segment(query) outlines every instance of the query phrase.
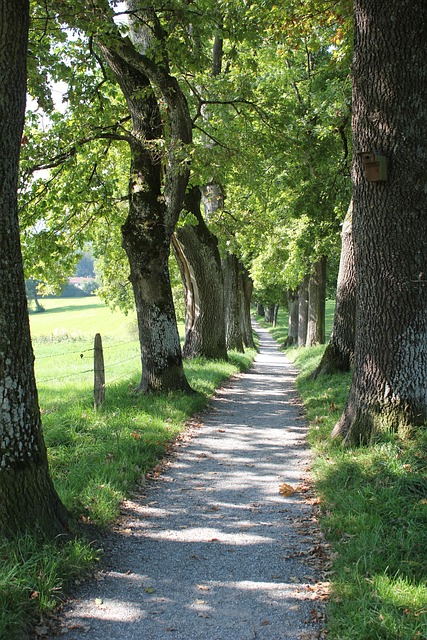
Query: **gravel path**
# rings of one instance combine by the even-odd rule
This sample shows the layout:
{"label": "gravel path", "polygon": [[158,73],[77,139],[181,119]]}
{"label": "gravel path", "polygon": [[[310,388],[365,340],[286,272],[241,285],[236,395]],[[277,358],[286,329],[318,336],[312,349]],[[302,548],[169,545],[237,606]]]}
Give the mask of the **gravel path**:
{"label": "gravel path", "polygon": [[[177,446],[162,472],[144,485],[143,494],[123,504],[123,516],[119,525],[109,536],[104,567],[65,608],[58,632],[69,640],[250,640],[308,639],[321,637],[322,601],[325,594],[319,551],[321,544],[312,505],[304,492],[309,455],[305,442],[306,426],[294,382],[296,372],[266,330],[256,327],[260,340],[260,352],[249,372],[235,377],[217,393],[201,425],[193,426]],[[279,492],[284,482],[299,490],[287,498]]]}

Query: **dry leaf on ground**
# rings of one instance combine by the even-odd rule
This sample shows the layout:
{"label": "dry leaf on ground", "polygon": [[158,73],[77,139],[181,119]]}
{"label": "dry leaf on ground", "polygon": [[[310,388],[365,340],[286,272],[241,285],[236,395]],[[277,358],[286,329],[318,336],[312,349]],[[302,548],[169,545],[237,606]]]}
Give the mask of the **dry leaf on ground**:
{"label": "dry leaf on ground", "polygon": [[295,493],[295,489],[290,485],[286,483],[282,483],[284,484],[281,484],[279,489],[279,493],[285,497],[289,497]]}

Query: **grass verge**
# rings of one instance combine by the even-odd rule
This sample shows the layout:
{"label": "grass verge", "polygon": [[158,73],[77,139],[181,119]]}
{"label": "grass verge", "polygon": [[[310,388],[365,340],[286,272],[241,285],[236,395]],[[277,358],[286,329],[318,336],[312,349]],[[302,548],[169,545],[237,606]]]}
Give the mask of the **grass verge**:
{"label": "grass verge", "polygon": [[[255,355],[254,349],[243,354],[231,352],[229,362],[197,359],[184,363],[189,383],[198,392],[190,397],[180,393],[144,396],[133,392],[139,381],[140,365],[137,342],[129,338],[126,322],[123,331],[118,331],[122,318],[106,340],[107,392],[103,410],[93,411],[92,364],[89,359],[94,339],[84,331],[67,335],[76,324],[65,317],[70,313],[80,314],[78,305],[72,311],[69,307],[54,312],[61,322],[48,319],[48,311],[39,315],[47,319],[34,343],[40,404],[42,412],[44,436],[48,450],[51,473],[58,493],[76,521],[106,528],[117,519],[121,502],[137,485],[141,478],[156,466],[191,416],[203,409],[217,387],[230,376],[249,367]],[[93,568],[99,556],[96,546],[80,536],[61,545],[38,540],[29,535],[0,543],[0,640],[24,640],[39,619],[36,629],[40,637],[49,632],[43,621],[58,605],[68,583]],[[56,328],[64,326],[67,320],[66,332],[55,332]],[[91,333],[100,330],[98,317]]]}
{"label": "grass verge", "polygon": [[[333,564],[327,622],[329,640],[427,640],[427,428],[420,429],[407,439],[391,434],[366,447],[345,448],[330,439],[331,430],[341,414],[349,390],[350,374],[329,376],[312,381],[309,376],[320,360],[324,347],[315,347],[310,349],[289,349],[285,352],[299,368],[298,388],[304,403],[310,426],[309,440],[316,456],[313,471],[316,491],[320,500],[321,525],[331,549]],[[283,342],[283,327],[275,329]]]}

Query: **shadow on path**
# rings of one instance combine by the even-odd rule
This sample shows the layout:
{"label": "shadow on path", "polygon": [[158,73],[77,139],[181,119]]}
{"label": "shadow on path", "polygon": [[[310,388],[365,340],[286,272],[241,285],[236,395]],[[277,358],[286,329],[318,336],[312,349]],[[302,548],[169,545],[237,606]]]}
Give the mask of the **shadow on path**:
{"label": "shadow on path", "polygon": [[274,640],[318,637],[321,605],[315,602],[314,585],[321,579],[317,567],[310,560],[318,532],[311,508],[298,491],[286,499],[278,492],[283,482],[295,486],[302,482],[309,459],[305,442],[306,428],[295,386],[296,372],[266,331],[257,327],[260,339],[260,352],[249,372],[238,376],[217,394],[201,428],[195,429],[190,441],[178,446],[169,466],[157,479],[148,481],[144,493],[123,505],[124,519],[108,539],[107,565],[65,610],[62,630],[69,640]]}

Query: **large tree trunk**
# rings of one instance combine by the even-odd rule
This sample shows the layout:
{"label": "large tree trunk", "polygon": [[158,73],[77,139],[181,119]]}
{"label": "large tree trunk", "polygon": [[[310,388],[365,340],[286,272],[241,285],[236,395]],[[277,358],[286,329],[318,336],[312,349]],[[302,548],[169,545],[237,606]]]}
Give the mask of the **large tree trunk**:
{"label": "large tree trunk", "polygon": [[19,234],[17,208],[17,185],[20,145],[23,127],[26,97],[26,65],[29,12],[29,0],[3,0],[0,13],[0,119],[2,126],[0,143],[0,399],[0,535],[10,535],[27,530],[54,536],[65,532],[67,524],[67,513],[57,495],[50,479],[46,451],[42,435],[40,415],[34,373],[34,358],[31,343]]}
{"label": "large tree trunk", "polygon": [[[349,397],[342,416],[333,433],[348,442],[366,441],[382,429],[406,428],[410,425],[424,423],[427,417],[427,194],[426,186],[427,131],[427,106],[426,97],[427,75],[427,6],[424,0],[390,0],[385,11],[381,0],[355,0],[355,47],[353,71],[353,131],[355,155],[353,165],[353,225],[356,280],[356,329],[354,371]],[[388,179],[383,182],[366,180],[359,153],[368,152],[382,153],[388,157]]]}
{"label": "large tree trunk", "polygon": [[306,346],[309,347],[318,344],[323,344],[325,341],[325,310],[326,288],[326,257],[324,256],[314,265],[312,274],[310,275],[308,289],[308,320]]}
{"label": "large tree trunk", "polygon": [[[208,229],[205,220],[209,221],[214,213],[223,208],[224,197],[221,186],[211,181],[200,189],[196,186],[192,187],[186,197],[186,208],[197,218],[197,225],[186,225],[177,230],[174,242],[175,254],[179,263],[186,295],[186,329],[183,353],[185,357],[203,356],[209,358],[227,359],[225,324],[223,277],[217,239]],[[223,42],[218,33],[214,37],[212,56],[212,76],[214,77],[221,73]],[[201,110],[206,121],[210,118],[205,104]],[[202,196],[205,218],[201,214],[200,205]],[[212,146],[212,141],[206,142],[206,146]]]}
{"label": "large tree trunk", "polygon": [[127,102],[132,119],[133,132],[128,141],[131,149],[131,163],[129,187],[129,214],[122,228],[123,245],[129,260],[131,281],[135,299],[141,350],[142,373],[139,391],[147,392],[191,391],[185,376],[168,269],[171,238],[183,203],[189,172],[179,158],[179,149],[191,141],[191,125],[183,96],[180,96],[177,82],[165,72],[160,73],[159,86],[169,107],[171,122],[171,136],[167,158],[163,158],[155,142],[164,135],[158,104],[145,71],[145,58],[129,45],[125,48],[113,41],[99,43],[102,52],[115,76]]}
{"label": "large tree trunk", "polygon": [[321,361],[313,374],[314,379],[321,375],[328,375],[339,372],[348,372],[353,362],[354,352],[355,308],[355,288],[354,251],[352,231],[352,210],[353,206],[351,202],[344,221],[342,231],[342,244],[339,271],[338,276],[333,328],[330,339]]}
{"label": "large tree trunk", "polygon": [[270,303],[265,306],[265,321],[273,325],[274,319],[275,305],[276,304]]}
{"label": "large tree trunk", "polygon": [[186,195],[186,208],[197,218],[197,225],[186,225],[178,228],[175,233],[174,244],[175,254],[179,264],[185,290],[186,304],[186,316],[185,339],[183,350],[183,356],[189,358],[199,356],[217,359],[227,359],[225,328],[224,295],[223,278],[217,238],[210,232],[203,219],[200,209],[201,193],[199,187],[193,187]]}
{"label": "large tree trunk", "polygon": [[308,286],[309,276],[305,276],[303,281],[300,285],[298,291],[298,347],[302,347],[306,346],[307,337],[308,315]]}
{"label": "large tree trunk", "polygon": [[226,341],[228,350],[236,350],[244,353],[241,318],[241,305],[240,282],[240,268],[238,258],[233,254],[227,254],[222,261],[222,265],[224,280],[224,293],[225,307],[226,329]]}
{"label": "large tree trunk", "polygon": [[250,348],[255,348],[255,343],[254,343],[251,319],[251,301],[253,290],[253,282],[249,275],[249,273],[242,263],[240,263],[240,278],[241,300],[241,315],[242,335],[244,346]]}
{"label": "large tree trunk", "polygon": [[298,306],[299,308],[298,299],[298,291],[290,289],[288,291],[288,335],[286,341],[286,346],[290,346],[298,343]]}

